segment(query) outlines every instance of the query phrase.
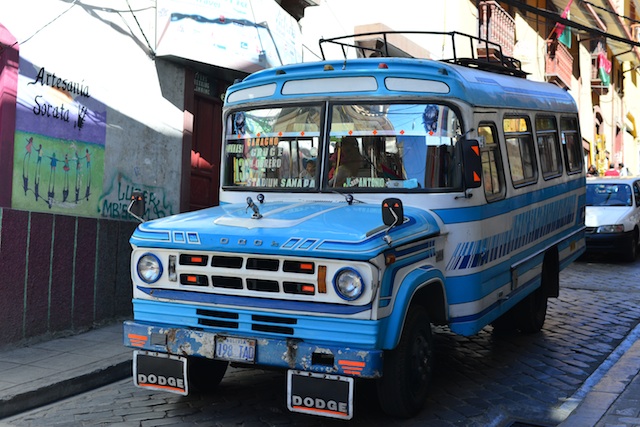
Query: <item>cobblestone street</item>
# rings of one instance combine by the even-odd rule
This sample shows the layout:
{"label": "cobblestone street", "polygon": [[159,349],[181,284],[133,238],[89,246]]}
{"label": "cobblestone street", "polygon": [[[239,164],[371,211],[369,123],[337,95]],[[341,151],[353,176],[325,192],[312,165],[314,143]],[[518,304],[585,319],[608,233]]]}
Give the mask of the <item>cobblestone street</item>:
{"label": "cobblestone street", "polygon": [[[445,328],[434,329],[437,361],[432,389],[425,409],[414,419],[402,421],[387,418],[377,406],[375,386],[364,381],[356,384],[356,415],[349,425],[363,426],[382,425],[475,426],[505,426],[518,421],[527,425],[554,426],[563,420],[573,408],[567,402],[616,348],[640,320],[640,287],[637,282],[640,263],[626,264],[613,261],[587,258],[573,264],[561,274],[561,294],[559,299],[551,299],[546,323],[542,334],[497,336],[489,326],[474,337],[455,336]],[[233,368],[229,370],[216,394],[181,396],[147,391],[134,387],[130,379],[4,420],[13,426],[92,425],[153,426],[165,425],[266,426],[297,425],[345,425],[345,422],[289,413],[286,408],[285,375],[281,372]]]}

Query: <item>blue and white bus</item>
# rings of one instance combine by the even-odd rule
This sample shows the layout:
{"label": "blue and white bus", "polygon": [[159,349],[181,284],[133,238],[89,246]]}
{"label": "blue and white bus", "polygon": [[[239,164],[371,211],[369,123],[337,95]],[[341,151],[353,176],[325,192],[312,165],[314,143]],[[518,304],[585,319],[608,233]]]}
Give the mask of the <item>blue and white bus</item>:
{"label": "blue and white bus", "polygon": [[[347,419],[353,418],[354,378],[376,379],[381,408],[396,417],[411,417],[420,411],[426,399],[433,363],[432,325],[445,325],[455,333],[467,336],[486,328],[512,328],[528,334],[542,329],[549,298],[559,296],[559,272],[584,252],[585,171],[576,103],[568,92],[554,85],[481,69],[482,61],[436,61],[423,59],[380,57],[304,63],[260,71],[231,86],[226,93],[221,168],[220,206],[141,223],[131,238],[134,319],[124,323],[124,344],[134,349],[134,381],[137,386],[186,394],[193,389],[217,386],[229,365],[281,368],[287,372],[287,406],[291,411]],[[131,212],[144,208],[134,201]]]}

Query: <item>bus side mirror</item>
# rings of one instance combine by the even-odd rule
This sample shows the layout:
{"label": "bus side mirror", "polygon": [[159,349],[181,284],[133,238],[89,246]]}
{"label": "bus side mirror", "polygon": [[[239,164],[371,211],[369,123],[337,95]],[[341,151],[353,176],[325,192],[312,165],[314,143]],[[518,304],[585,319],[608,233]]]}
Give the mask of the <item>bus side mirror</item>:
{"label": "bus side mirror", "polygon": [[144,196],[143,192],[138,191],[134,191],[131,196],[131,200],[129,204],[127,209],[128,213],[141,222],[146,222],[143,218],[146,208],[145,203]]}
{"label": "bus side mirror", "polygon": [[390,227],[395,226],[401,224],[404,220],[403,204],[401,200],[396,198],[388,198],[383,200],[382,205],[382,216],[383,222],[386,226]]}
{"label": "bus side mirror", "polygon": [[481,152],[479,142],[476,140],[471,140],[465,139],[462,141],[463,161],[465,188],[477,188],[481,186],[482,167]]}

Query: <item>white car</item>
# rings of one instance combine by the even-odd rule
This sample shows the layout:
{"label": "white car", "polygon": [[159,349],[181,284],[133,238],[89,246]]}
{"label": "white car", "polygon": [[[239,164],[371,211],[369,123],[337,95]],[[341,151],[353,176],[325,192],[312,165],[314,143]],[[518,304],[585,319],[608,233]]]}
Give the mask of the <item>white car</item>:
{"label": "white car", "polygon": [[586,248],[588,252],[616,253],[621,255],[626,261],[632,261],[636,259],[639,241],[640,219],[640,177],[600,177],[596,178],[587,178],[586,199],[586,216],[585,220],[586,230]]}

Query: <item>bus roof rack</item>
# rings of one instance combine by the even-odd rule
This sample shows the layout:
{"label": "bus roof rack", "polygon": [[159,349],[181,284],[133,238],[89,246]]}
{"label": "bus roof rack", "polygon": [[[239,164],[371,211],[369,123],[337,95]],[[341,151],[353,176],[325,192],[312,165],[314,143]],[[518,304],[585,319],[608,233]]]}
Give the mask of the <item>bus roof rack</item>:
{"label": "bus roof rack", "polygon": [[[331,38],[320,38],[319,43],[322,59],[326,61],[325,50],[326,45],[338,45],[341,49],[346,64],[348,51],[355,50],[357,57],[396,57],[430,59],[428,51],[424,49],[417,49],[418,53],[426,53],[426,55],[417,55],[407,52],[407,50],[417,51],[414,49],[403,49],[393,42],[408,35],[415,35],[435,37],[440,36],[447,36],[451,38],[450,44],[453,57],[440,61],[502,74],[525,78],[528,73],[522,71],[520,60],[504,55],[500,45],[488,40],[455,31],[451,32],[409,31],[376,31],[342,36]],[[456,39],[466,39],[468,56],[460,57],[456,45]]]}

